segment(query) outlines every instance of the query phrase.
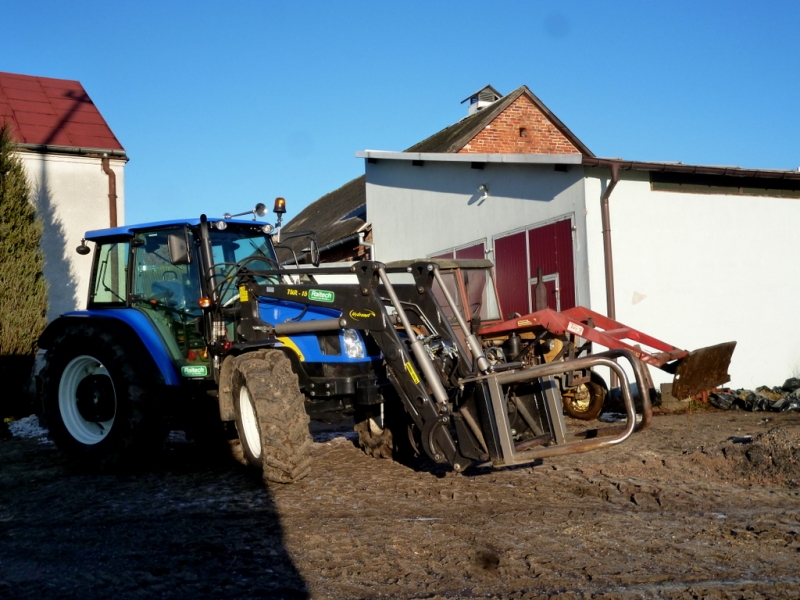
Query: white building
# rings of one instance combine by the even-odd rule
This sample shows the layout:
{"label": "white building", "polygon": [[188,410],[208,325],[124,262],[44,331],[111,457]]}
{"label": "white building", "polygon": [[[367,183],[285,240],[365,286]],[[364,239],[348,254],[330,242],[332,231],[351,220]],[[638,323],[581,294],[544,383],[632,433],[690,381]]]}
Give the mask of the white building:
{"label": "white building", "polygon": [[91,257],[78,255],[75,250],[85,231],[124,224],[124,166],[128,160],[125,151],[79,82],[5,73],[0,73],[0,122],[10,122],[21,157],[34,191],[34,200],[45,227],[42,242],[45,259],[45,275],[49,284],[49,321],[62,313],[84,307],[88,293]]}

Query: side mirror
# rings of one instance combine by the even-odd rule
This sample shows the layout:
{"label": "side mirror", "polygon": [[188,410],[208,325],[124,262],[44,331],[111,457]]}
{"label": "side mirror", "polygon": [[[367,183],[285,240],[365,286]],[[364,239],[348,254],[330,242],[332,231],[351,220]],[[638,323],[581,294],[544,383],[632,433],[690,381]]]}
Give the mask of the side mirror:
{"label": "side mirror", "polygon": [[185,231],[183,234],[177,233],[170,233],[168,236],[168,245],[170,258],[170,262],[174,265],[190,264],[191,260]]}
{"label": "side mirror", "polygon": [[76,252],[80,255],[88,255],[91,251],[91,250],[86,244],[86,240],[82,239],[80,245],[76,248]]}
{"label": "side mirror", "polygon": [[311,261],[314,267],[318,267],[320,263],[320,253],[316,237],[312,237],[310,241],[309,250]]}

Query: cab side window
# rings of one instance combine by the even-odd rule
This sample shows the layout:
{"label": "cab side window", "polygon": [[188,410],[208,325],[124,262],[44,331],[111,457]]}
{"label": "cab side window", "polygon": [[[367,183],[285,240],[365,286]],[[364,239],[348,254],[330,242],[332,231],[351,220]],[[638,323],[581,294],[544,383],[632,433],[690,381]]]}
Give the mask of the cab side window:
{"label": "cab side window", "polygon": [[106,243],[99,245],[97,252],[97,262],[90,291],[89,304],[118,304],[122,305],[126,303],[127,289],[127,273],[129,253],[129,245],[126,241],[119,243]]}

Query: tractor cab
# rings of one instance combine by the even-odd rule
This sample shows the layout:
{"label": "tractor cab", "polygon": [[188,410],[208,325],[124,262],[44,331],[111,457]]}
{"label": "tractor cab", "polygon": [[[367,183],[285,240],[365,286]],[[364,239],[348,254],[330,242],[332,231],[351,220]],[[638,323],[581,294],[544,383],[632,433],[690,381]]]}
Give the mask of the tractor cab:
{"label": "tractor cab", "polygon": [[[219,219],[195,219],[171,222],[162,222],[87,232],[85,239],[97,243],[87,308],[91,311],[118,308],[133,308],[150,322],[165,344],[171,360],[184,376],[210,376],[203,308],[213,301],[216,306],[231,307],[238,303],[238,293],[234,278],[243,265],[253,271],[278,269],[271,237],[272,226],[256,222]],[[222,336],[233,340],[233,318],[224,319],[225,329]]]}

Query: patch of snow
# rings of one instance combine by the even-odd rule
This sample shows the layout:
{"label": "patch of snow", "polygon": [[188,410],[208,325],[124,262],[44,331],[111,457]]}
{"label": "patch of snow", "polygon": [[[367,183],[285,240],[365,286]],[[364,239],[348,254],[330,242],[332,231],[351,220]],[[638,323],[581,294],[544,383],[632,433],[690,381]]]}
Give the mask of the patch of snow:
{"label": "patch of snow", "polygon": [[8,423],[9,430],[14,437],[25,438],[45,438],[48,434],[48,430],[42,427],[36,414],[14,421]]}
{"label": "patch of snow", "polygon": [[174,431],[170,431],[167,437],[167,443],[188,443],[185,432],[177,430],[172,430]]}
{"label": "patch of snow", "polygon": [[313,441],[316,443],[323,443],[349,441],[353,442],[358,440],[357,433],[353,431],[335,431],[333,432],[319,432],[313,433]]}
{"label": "patch of snow", "polygon": [[[620,413],[610,412],[608,413],[601,414],[598,418],[599,421],[607,423],[611,423],[623,421],[627,421],[627,415],[624,413]],[[642,418],[642,414],[636,414],[636,421],[641,422]]]}

